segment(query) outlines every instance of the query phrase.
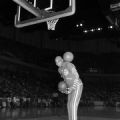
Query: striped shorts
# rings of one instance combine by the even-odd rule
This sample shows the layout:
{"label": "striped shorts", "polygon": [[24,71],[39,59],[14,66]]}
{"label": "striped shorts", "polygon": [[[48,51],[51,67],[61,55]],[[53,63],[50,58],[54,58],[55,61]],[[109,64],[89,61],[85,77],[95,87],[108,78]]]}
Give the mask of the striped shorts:
{"label": "striped shorts", "polygon": [[75,89],[79,86],[83,85],[83,84],[79,79],[75,79],[73,84],[72,88]]}

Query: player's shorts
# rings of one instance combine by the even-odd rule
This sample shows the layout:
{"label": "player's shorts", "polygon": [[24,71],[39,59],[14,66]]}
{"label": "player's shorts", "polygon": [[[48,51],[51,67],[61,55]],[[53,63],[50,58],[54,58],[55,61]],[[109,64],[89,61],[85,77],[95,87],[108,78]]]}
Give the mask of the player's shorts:
{"label": "player's shorts", "polygon": [[72,87],[74,89],[75,89],[81,86],[82,85],[84,84],[78,79],[76,79],[75,78],[74,83]]}

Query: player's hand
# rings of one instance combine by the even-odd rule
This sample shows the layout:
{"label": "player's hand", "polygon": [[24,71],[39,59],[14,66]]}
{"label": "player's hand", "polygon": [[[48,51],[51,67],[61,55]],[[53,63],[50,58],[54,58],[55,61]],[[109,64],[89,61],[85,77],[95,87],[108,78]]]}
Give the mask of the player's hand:
{"label": "player's hand", "polygon": [[66,89],[64,90],[57,89],[62,93],[67,94],[67,90]]}
{"label": "player's hand", "polygon": [[63,91],[59,91],[62,93],[66,94],[70,94],[71,93],[71,89],[67,88]]}
{"label": "player's hand", "polygon": [[58,91],[60,91],[62,93],[66,92],[65,91],[58,89]]}
{"label": "player's hand", "polygon": [[70,94],[72,91],[72,89],[68,88],[67,89],[67,94]]}

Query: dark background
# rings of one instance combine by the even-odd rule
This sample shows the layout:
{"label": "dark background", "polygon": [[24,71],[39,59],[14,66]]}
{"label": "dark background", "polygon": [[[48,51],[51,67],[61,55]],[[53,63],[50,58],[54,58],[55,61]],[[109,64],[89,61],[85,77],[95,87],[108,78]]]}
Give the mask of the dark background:
{"label": "dark background", "polygon": [[[0,3],[0,55],[1,67],[0,67],[2,71],[7,69],[11,74],[16,73],[16,70],[13,68],[17,65],[21,67],[17,71],[17,73],[22,66],[22,69],[26,68],[28,69],[24,71],[28,71],[33,72],[33,76],[37,76],[39,77],[34,79],[46,79],[46,84],[50,80],[54,80],[56,84],[52,85],[56,88],[57,82],[61,79],[57,72],[57,67],[55,66],[54,59],[58,54],[62,56],[65,51],[73,51],[75,58],[73,62],[76,66],[80,75],[83,80],[83,82],[87,84],[85,77],[92,75],[94,79],[90,78],[91,81],[107,79],[112,86],[112,82],[119,81],[120,67],[120,39],[119,22],[116,27],[115,22],[115,18],[119,19],[119,10],[117,13],[113,13],[109,8],[110,4],[115,1],[109,0],[76,0],[76,13],[72,16],[67,17],[59,19],[58,23],[56,25],[56,31],[51,31],[47,30],[47,25],[44,23],[34,25],[22,28],[15,28],[14,23],[14,17],[16,13],[17,7],[16,3],[11,0],[1,0]],[[66,0],[56,0],[54,4],[54,10],[58,11],[66,8],[68,1]],[[43,0],[39,3],[42,7],[47,5],[49,1],[47,0],[45,4]],[[28,12],[24,15],[29,17]],[[102,28],[102,30],[98,31],[97,28]],[[102,79],[97,79],[95,76],[97,76]],[[81,28],[80,23],[84,24]],[[90,31],[91,29],[95,29],[95,31]],[[112,25],[112,29],[108,27]],[[87,33],[83,32],[87,29]],[[107,19],[110,18],[112,22]],[[112,76],[113,79],[111,79],[111,74]],[[8,63],[10,65],[10,69],[9,67]]]}

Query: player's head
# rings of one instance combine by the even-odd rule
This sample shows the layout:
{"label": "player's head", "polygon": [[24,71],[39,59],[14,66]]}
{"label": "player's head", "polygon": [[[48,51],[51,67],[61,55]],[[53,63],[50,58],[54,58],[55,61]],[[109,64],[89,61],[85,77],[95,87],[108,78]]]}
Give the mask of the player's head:
{"label": "player's head", "polygon": [[61,56],[58,56],[55,58],[55,62],[58,67],[60,67],[62,65],[63,61],[63,60]]}
{"label": "player's head", "polygon": [[74,57],[73,53],[69,52],[65,52],[63,55],[63,60],[67,62],[73,62],[71,61],[75,58]]}

